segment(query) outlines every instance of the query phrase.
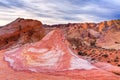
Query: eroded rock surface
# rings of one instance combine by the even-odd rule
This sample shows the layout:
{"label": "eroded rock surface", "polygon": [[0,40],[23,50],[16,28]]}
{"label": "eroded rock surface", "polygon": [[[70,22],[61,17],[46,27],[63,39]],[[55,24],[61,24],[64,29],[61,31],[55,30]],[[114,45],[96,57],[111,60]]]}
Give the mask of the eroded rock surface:
{"label": "eroded rock surface", "polygon": [[12,22],[7,25],[4,26],[0,28],[0,50],[3,49],[9,48],[9,47],[22,45],[24,44],[38,41],[45,35],[44,30],[42,26],[42,23],[40,21],[29,19],[18,18],[17,20],[16,18],[16,20]]}
{"label": "eroded rock surface", "polygon": [[107,49],[116,49],[116,50],[120,49],[120,36],[119,38],[120,34],[120,31],[107,31],[103,36],[102,34],[100,38],[96,40],[96,46],[97,46]]}
{"label": "eroded rock surface", "polygon": [[[1,28],[0,29],[1,33],[0,34],[0,49],[5,49],[0,51],[0,66],[0,76],[0,80],[50,80],[120,80],[120,64],[119,60],[120,50],[115,50],[120,48],[119,47],[119,28],[120,20],[116,20],[106,21],[99,23],[73,23],[58,25],[44,25],[45,29],[46,29],[45,34],[47,34],[41,41],[41,39],[44,35],[44,30],[42,26],[41,22],[35,20],[27,19],[22,19],[20,18],[9,24]],[[18,45],[19,47],[16,48],[14,47]],[[54,29],[59,28],[62,30],[57,29],[57,30]],[[116,39],[112,39],[113,36]],[[107,42],[105,42],[107,40],[111,40]],[[99,41],[104,40],[104,42]],[[75,51],[72,51],[72,47],[73,49]],[[103,45],[107,45],[107,47],[105,46]],[[6,50],[6,48],[10,48],[8,49]],[[51,32],[49,31],[54,30]],[[65,38],[66,36],[67,40]],[[76,53],[73,52],[76,51]],[[79,54],[79,56],[76,55]],[[113,46],[116,45],[118,46]]]}
{"label": "eroded rock surface", "polygon": [[109,21],[105,21],[98,23],[73,23],[65,24],[53,25],[49,26],[48,24],[47,28],[45,25],[45,29],[46,27],[48,32],[49,28],[51,30],[55,30],[53,29],[58,28],[62,29],[66,36],[68,41],[69,41],[72,47],[80,56],[85,57],[84,59],[87,59],[89,61],[93,61],[95,60],[103,62],[109,63],[116,66],[120,66],[120,59],[119,61],[120,57],[119,58],[120,54],[120,36],[119,38],[120,34],[120,20],[111,20]]}
{"label": "eroded rock surface", "polygon": [[85,60],[81,59],[76,55],[73,52],[70,48],[69,49],[68,43],[60,30],[55,30],[53,31],[52,31],[48,34],[40,41],[36,43],[24,46],[25,47],[17,48],[13,49],[9,51],[6,51],[5,56],[5,60],[9,62],[11,67],[12,67],[16,70],[29,70],[37,72],[47,72],[62,71],[66,70],[83,69],[89,69],[96,68],[90,64],[90,63]]}
{"label": "eroded rock surface", "polygon": [[[119,45],[120,47],[119,42],[119,38],[120,24],[120,20],[109,20],[111,21],[106,21],[98,23],[72,23],[66,24],[50,25],[44,25],[47,31],[48,32],[56,28],[58,28],[62,29],[64,33],[65,33],[68,40],[74,48],[74,45],[77,49],[80,46],[95,46],[107,49],[118,49],[120,48]],[[107,44],[108,39],[109,41]]]}
{"label": "eroded rock surface", "polygon": [[[25,80],[29,79],[34,80],[38,79],[47,80],[45,79],[54,80],[58,79],[57,80],[61,79],[68,80],[119,80],[120,78],[120,77],[112,72],[113,71],[115,72],[115,70],[112,65],[109,64],[110,66],[103,64],[98,63],[93,65],[89,62],[81,58],[80,58],[76,55],[74,53],[69,47],[70,47],[64,36],[61,31],[57,29],[58,30],[55,30],[46,35],[41,41],[23,46],[23,47],[12,49],[8,51],[4,51],[6,50],[0,52],[0,64],[1,62],[3,66],[0,66],[0,69],[1,67],[2,71],[0,71],[1,80],[9,79],[13,80],[14,79]],[[109,69],[105,69],[106,66],[110,68]],[[8,74],[9,74],[8,76],[4,76]],[[3,54],[4,56],[4,61],[3,58]],[[111,66],[112,68],[113,70],[111,70]],[[42,73],[40,72],[44,72],[44,74]],[[118,69],[119,71],[119,68]]]}

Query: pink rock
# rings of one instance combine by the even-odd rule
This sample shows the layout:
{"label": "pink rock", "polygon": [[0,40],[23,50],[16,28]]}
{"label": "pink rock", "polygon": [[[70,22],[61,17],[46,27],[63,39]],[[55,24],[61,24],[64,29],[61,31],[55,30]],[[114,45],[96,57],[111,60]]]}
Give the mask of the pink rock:
{"label": "pink rock", "polygon": [[16,70],[28,70],[38,72],[46,72],[61,71],[68,70],[79,69],[83,69],[87,70],[95,68],[95,67],[91,65],[88,61],[81,59],[76,55],[73,52],[69,47],[69,43],[68,43],[60,30],[56,30],[52,31],[47,35],[40,41],[36,43],[24,46],[20,48],[16,48],[10,51],[7,51],[5,54],[5,60],[9,62],[11,67]]}
{"label": "pink rock", "polygon": [[[2,71],[0,71],[0,77],[2,77],[1,80],[5,80],[9,78],[13,80],[15,79],[20,80],[29,80],[27,79],[36,80],[40,80],[40,79],[44,80],[48,79],[49,80],[120,80],[120,76],[116,75],[105,69],[104,69],[100,67],[105,65],[96,64],[95,66],[91,64],[87,61],[78,57],[78,56],[74,54],[74,52],[68,47],[70,47],[69,44],[62,33],[59,29],[52,31],[44,37],[41,41],[34,43],[29,44],[22,47],[13,49],[8,51],[1,51],[0,58],[0,63],[2,63],[2,66],[0,66],[0,70],[2,67]],[[3,55],[1,54],[4,54],[4,57],[5,61],[3,61]],[[10,66],[8,66],[6,62],[8,62],[8,63]],[[12,68],[10,68],[11,65]],[[44,74],[41,73],[44,72]],[[95,67],[96,66],[98,67]],[[7,75],[9,76],[6,76]]]}

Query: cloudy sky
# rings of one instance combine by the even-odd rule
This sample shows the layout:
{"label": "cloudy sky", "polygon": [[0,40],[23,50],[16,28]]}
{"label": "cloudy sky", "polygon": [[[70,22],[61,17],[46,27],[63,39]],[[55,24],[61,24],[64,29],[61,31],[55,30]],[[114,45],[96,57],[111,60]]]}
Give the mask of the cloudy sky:
{"label": "cloudy sky", "polygon": [[40,20],[42,23],[47,24],[69,23],[80,22],[99,22],[104,20],[119,19],[120,19],[120,0],[0,0],[0,25],[3,25],[8,23],[14,20],[19,17],[26,18],[30,18]]}

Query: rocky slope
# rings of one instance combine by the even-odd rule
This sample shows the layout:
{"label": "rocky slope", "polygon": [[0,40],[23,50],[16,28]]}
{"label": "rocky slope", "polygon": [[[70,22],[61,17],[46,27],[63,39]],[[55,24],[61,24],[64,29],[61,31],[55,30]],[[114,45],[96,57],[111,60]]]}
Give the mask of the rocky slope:
{"label": "rocky slope", "polygon": [[[58,28],[60,28],[64,30],[66,35],[67,35],[68,40],[74,44],[71,45],[76,45],[74,46],[78,47],[82,45],[91,46],[94,44],[96,46],[107,49],[118,49],[120,48],[119,45],[119,35],[120,31],[119,33],[120,27],[120,20],[113,20],[109,21],[106,21],[98,23],[72,23],[66,24],[50,25],[44,25],[47,31],[51,30],[57,27]],[[73,43],[76,41],[77,41],[77,43]],[[106,41],[109,40],[109,42]],[[116,34],[113,34],[114,33]]]}
{"label": "rocky slope", "polygon": [[[66,36],[69,42],[70,42],[73,49],[76,50],[79,55],[82,55],[82,57],[86,57],[91,58],[87,60],[91,60],[95,61],[94,60],[110,63],[114,65],[119,66],[120,64],[119,58],[120,53],[119,52],[120,46],[119,42],[120,44],[120,20],[112,20],[110,21],[106,21],[98,23],[71,23],[67,24],[51,25],[45,25],[45,29],[46,27],[47,31],[50,31],[56,28],[58,28],[62,29]],[[107,55],[107,57],[104,57],[104,55]]]}
{"label": "rocky slope", "polygon": [[44,32],[44,28],[43,30],[42,23],[40,21],[29,19],[17,18],[19,19],[17,19],[14,21],[0,28],[0,50],[3,49],[5,49],[11,47],[19,46],[24,44],[38,41],[43,37],[45,33]]}
{"label": "rocky slope", "polygon": [[113,66],[109,64],[103,63],[98,63],[92,64],[89,62],[81,58],[80,58],[76,55],[74,53],[71,49],[69,44],[65,38],[63,32],[58,29],[56,30],[54,30],[47,34],[41,41],[34,43],[25,45],[21,47],[7,50],[8,51],[4,50],[0,51],[0,64],[3,66],[0,66],[0,75],[1,80],[29,80],[40,80],[40,79],[44,80],[48,79],[46,80],[120,80],[120,76],[117,75],[115,75],[120,73],[120,68]]}
{"label": "rocky slope", "polygon": [[29,79],[34,80],[40,80],[38,79],[47,80],[45,79],[52,80],[85,80],[120,80],[120,52],[119,48],[120,38],[119,39],[120,31],[120,20],[116,20],[106,21],[98,23],[71,23],[67,24],[49,25],[43,25],[40,21],[29,19],[28,19],[19,18],[9,24],[4,26],[0,28],[0,64],[3,66],[0,66],[0,76],[1,80],[24,80],[22,79],[27,80]]}

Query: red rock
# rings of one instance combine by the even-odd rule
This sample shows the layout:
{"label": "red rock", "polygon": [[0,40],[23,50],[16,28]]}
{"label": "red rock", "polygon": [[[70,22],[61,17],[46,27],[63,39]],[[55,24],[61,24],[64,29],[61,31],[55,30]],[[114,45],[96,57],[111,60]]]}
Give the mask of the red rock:
{"label": "red rock", "polygon": [[94,37],[96,38],[100,37],[100,33],[92,29],[88,29],[89,34]]}
{"label": "red rock", "polygon": [[98,62],[93,64],[95,65],[95,66],[102,69],[116,74],[120,75],[120,67],[114,66],[108,63]]}
{"label": "red rock", "polygon": [[[78,59],[80,58],[74,54],[70,48],[69,49],[68,43],[63,35],[61,31],[57,30],[53,30],[55,31],[52,31],[41,40],[41,41],[34,44],[28,45],[20,48],[16,48],[9,51],[6,51],[5,56],[5,60],[9,62],[11,67],[15,69],[16,70],[32,70],[36,72],[47,72],[62,71],[66,70],[81,69],[90,69],[95,68],[95,67],[91,65],[86,61],[82,59]],[[18,56],[20,57],[17,57]]]}
{"label": "red rock", "polygon": [[[55,26],[59,28],[62,27],[64,27],[63,30],[65,29],[66,31],[66,35],[68,40],[72,46],[73,49],[78,53],[78,52],[82,52],[84,53],[82,57],[85,57],[91,59],[89,60],[94,60],[94,59],[101,62],[109,63],[116,66],[120,66],[120,53],[119,55],[120,51],[120,36],[119,38],[120,34],[120,20],[112,20],[108,21],[104,21],[99,23],[77,23],[63,24],[65,25],[61,24]],[[53,27],[56,27],[51,25],[50,27],[47,27],[47,30],[49,30],[49,28],[53,30]]]}
{"label": "red rock", "polygon": [[99,23],[98,27],[98,31],[101,32],[102,32],[105,26],[105,22],[100,22],[102,23]]}
{"label": "red rock", "polygon": [[[16,79],[19,80],[29,80],[27,79],[35,80],[39,79],[46,80],[46,79],[53,80],[120,80],[120,77],[112,73],[107,71],[104,69],[98,68],[94,66],[87,61],[78,57],[78,56],[73,53],[73,52],[69,47],[69,43],[68,43],[60,30],[54,30],[44,37],[41,41],[27,45],[23,46],[24,47],[16,48],[8,51],[4,51],[6,50],[0,52],[0,64],[2,64],[2,66],[0,66],[0,76],[1,80],[11,79],[12,80]],[[3,60],[4,55],[6,61]],[[45,73],[40,73],[43,72]],[[9,62],[6,62],[7,61]]]}
{"label": "red rock", "polygon": [[[56,27],[59,28],[61,28],[66,31],[65,33],[68,39],[71,44],[76,46],[77,48],[82,45],[84,45],[88,46],[88,44],[95,43],[96,40],[100,38],[98,37],[102,38],[99,36],[105,36],[103,35],[109,36],[109,34],[105,33],[109,31],[110,33],[114,35],[113,33],[117,31],[119,32],[120,27],[119,23],[120,25],[120,20],[111,20],[109,21],[105,21],[98,23],[71,23],[67,24],[51,25],[47,25],[47,31],[52,30]],[[117,37],[117,39],[120,38],[118,36],[114,38],[116,39]],[[112,38],[112,36],[109,38],[105,40],[107,40],[111,38]],[[85,44],[84,43],[84,42],[87,43],[87,45]],[[80,44],[81,41],[81,44],[78,45],[79,42]],[[100,46],[96,45],[99,47],[102,47]],[[100,44],[102,44],[101,41]],[[102,48],[104,48],[103,46]],[[99,45],[99,42],[98,43]]]}
{"label": "red rock", "polygon": [[107,31],[104,35],[100,35],[102,36],[96,40],[96,46],[101,47],[107,49],[116,49],[116,50],[120,49],[120,39],[119,35],[120,37],[120,32],[118,31]]}
{"label": "red rock", "polygon": [[28,43],[39,41],[44,35],[44,33],[45,35],[44,30],[42,26],[42,23],[40,21],[29,19],[17,18],[19,19],[17,19],[9,24],[4,26],[1,28],[0,29],[0,42],[1,46],[0,44],[0,49],[4,49],[14,46],[18,45],[22,45]]}

